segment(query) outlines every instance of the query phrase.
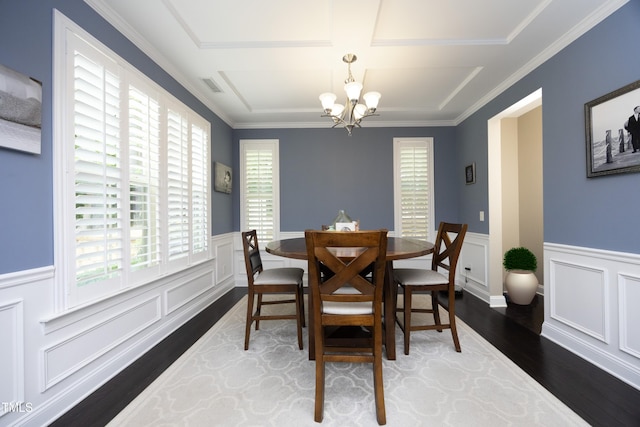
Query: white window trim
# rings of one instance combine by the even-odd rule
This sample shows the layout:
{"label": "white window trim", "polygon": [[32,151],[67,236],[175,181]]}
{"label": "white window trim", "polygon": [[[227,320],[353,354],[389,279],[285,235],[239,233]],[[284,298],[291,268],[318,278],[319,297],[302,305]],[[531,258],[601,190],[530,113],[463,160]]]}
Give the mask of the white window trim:
{"label": "white window trim", "polygon": [[[271,149],[273,156],[273,222],[274,232],[273,239],[279,239],[280,231],[280,210],[279,157],[279,140],[275,139],[256,139],[248,140],[244,139],[239,141],[240,157],[240,225],[241,231],[247,231],[246,202],[246,150],[257,147]],[[262,246],[268,242],[262,242]]]}
{"label": "white window trim", "polygon": [[[157,280],[167,274],[174,273],[204,261],[211,259],[211,248],[209,244],[211,232],[211,124],[178,100],[111,50],[57,10],[54,9],[53,82],[53,123],[52,127],[54,238],[54,264],[56,272],[54,295],[54,309],[56,313],[62,313],[81,306],[97,302],[128,289]],[[156,274],[142,274],[136,283],[127,283],[126,279],[117,287],[95,287],[91,290],[71,289],[75,284],[74,265],[68,260],[76,258],[72,254],[75,249],[75,229],[73,196],[75,191],[68,177],[71,172],[66,166],[73,163],[74,150],[68,148],[69,135],[73,135],[74,124],[73,118],[66,114],[68,101],[73,87],[73,76],[64,72],[67,68],[67,40],[70,34],[82,38],[97,48],[118,67],[125,70],[130,79],[121,81],[126,85],[135,79],[137,86],[141,81],[148,88],[159,93],[162,104],[180,105],[180,112],[188,117],[190,135],[193,124],[206,131],[207,157],[206,162],[207,184],[207,241],[205,250],[194,253],[192,245],[193,237],[190,219],[190,254],[188,262],[169,263],[166,254],[162,254],[160,267],[156,270]],[[161,153],[161,164],[166,163],[166,154]],[[167,183],[163,179],[160,186],[162,192]],[[161,127],[166,127],[166,119],[163,117]],[[126,138],[126,129],[122,129],[122,138]],[[162,227],[166,227],[166,221],[163,217]],[[191,208],[191,190],[189,195]]]}
{"label": "white window trim", "polygon": [[429,186],[428,231],[427,240],[433,241],[436,235],[435,226],[435,212],[434,195],[435,191],[434,178],[434,155],[433,151],[434,145],[434,137],[398,137],[393,139],[394,149],[394,231],[396,236],[402,236],[401,206],[400,171],[400,160],[399,151],[402,146],[408,144],[418,144],[426,146],[428,151],[428,176]]}

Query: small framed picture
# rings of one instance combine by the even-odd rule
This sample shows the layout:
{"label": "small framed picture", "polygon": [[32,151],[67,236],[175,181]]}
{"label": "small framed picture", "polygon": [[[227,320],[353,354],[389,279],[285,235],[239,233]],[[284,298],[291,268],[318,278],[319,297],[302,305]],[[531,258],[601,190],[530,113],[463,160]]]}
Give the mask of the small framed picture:
{"label": "small framed picture", "polygon": [[230,167],[216,161],[215,166],[214,191],[230,194],[232,190],[232,170]]}
{"label": "small framed picture", "polygon": [[476,180],[475,162],[474,162],[466,166],[465,167],[465,183],[468,184],[473,184],[477,181]]}

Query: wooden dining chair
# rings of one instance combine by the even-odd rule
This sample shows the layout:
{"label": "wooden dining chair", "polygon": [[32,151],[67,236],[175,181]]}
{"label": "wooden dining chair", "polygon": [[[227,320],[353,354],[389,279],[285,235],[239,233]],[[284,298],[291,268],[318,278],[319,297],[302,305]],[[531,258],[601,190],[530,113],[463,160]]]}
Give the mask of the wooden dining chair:
{"label": "wooden dining chair", "polygon": [[[374,393],[377,420],[380,425],[384,425],[386,421],[382,372],[382,313],[387,237],[387,230],[349,232],[317,231],[307,230],[305,234],[308,259],[308,273],[310,293],[310,315],[314,335],[316,374],[314,418],[316,422],[322,422],[325,393],[325,363],[330,362],[353,362],[373,364]],[[329,328],[351,326],[362,332],[363,327],[369,330],[370,334],[355,347],[329,345],[325,334]],[[370,279],[361,274],[369,269],[373,264],[373,272]],[[322,274],[322,267],[330,270],[334,274],[327,278]]]}
{"label": "wooden dining chair", "polygon": [[[258,330],[260,321],[265,320],[295,319],[297,323],[298,349],[303,349],[302,327],[305,326],[305,321],[303,291],[303,278],[304,270],[300,268],[280,268],[264,269],[261,258],[256,229],[242,233],[243,250],[248,281],[248,297],[244,349],[248,351],[251,326],[255,320],[255,329]],[[295,314],[262,314],[262,307],[267,305],[288,304],[295,304]],[[263,300],[265,294],[277,295],[271,299]],[[284,298],[282,294],[292,294],[294,298]],[[254,312],[254,305],[257,295],[257,301]]]}
{"label": "wooden dining chair", "polygon": [[[403,290],[404,296],[403,307],[397,308],[397,312],[403,312],[403,323],[396,315],[396,320],[404,334],[404,354],[409,355],[410,331],[435,330],[441,331],[447,328],[451,330],[455,348],[457,352],[461,352],[455,321],[455,281],[456,267],[463,242],[467,229],[467,224],[456,224],[441,222],[437,233],[431,265],[431,269],[424,269],[406,268],[394,269],[394,280]],[[439,291],[447,294],[449,323],[443,325],[440,319],[438,297]],[[414,293],[423,293],[430,292],[431,296],[431,308],[414,307],[412,297]],[[412,313],[433,313],[434,324],[424,324],[416,325],[412,323]],[[440,272],[442,268],[446,273]]]}

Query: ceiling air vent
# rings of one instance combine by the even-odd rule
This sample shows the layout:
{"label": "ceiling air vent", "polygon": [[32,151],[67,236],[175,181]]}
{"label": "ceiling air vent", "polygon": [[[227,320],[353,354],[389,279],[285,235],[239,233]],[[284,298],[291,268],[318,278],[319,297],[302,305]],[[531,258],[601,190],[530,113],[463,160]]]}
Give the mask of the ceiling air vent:
{"label": "ceiling air vent", "polygon": [[211,78],[204,78],[203,80],[211,90],[215,93],[221,93],[222,91]]}

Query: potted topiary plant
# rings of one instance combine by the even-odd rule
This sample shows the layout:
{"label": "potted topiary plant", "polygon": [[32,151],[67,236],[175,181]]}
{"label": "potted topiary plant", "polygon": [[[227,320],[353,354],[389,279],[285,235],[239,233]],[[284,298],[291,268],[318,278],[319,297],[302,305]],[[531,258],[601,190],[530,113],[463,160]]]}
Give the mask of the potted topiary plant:
{"label": "potted topiary plant", "polygon": [[530,304],[535,296],[538,286],[538,281],[534,273],[537,268],[537,260],[535,255],[528,249],[524,247],[514,247],[505,252],[503,261],[503,265],[507,272],[505,279],[505,283],[509,300],[517,304],[526,305]]}

